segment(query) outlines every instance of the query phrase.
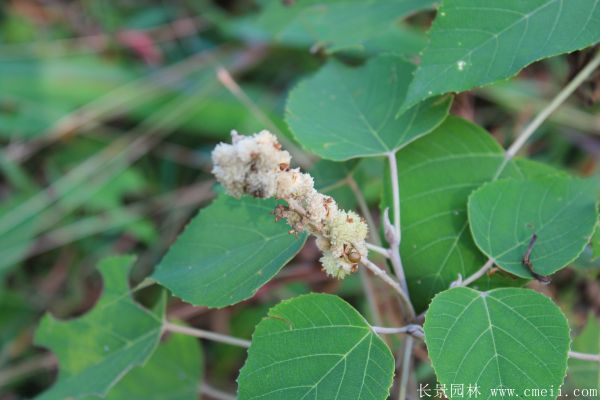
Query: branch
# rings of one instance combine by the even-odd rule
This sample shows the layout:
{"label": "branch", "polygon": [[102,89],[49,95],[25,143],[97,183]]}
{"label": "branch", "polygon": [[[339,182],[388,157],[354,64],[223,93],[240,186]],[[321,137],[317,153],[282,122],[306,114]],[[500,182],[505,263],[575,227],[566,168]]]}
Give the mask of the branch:
{"label": "branch", "polygon": [[402,364],[401,375],[399,385],[399,393],[398,400],[406,400],[406,389],[407,389],[410,372],[410,368],[412,359],[412,353],[414,345],[414,340],[412,336],[408,336],[405,342],[404,354]]}
{"label": "branch", "polygon": [[568,355],[572,358],[586,361],[599,362],[600,364],[600,354],[592,354],[569,351]]}
{"label": "branch", "polygon": [[400,283],[407,297],[410,301],[408,288],[400,255],[400,243],[401,239],[400,220],[400,199],[398,178],[396,157],[395,152],[389,152],[387,154],[390,170],[390,174],[393,196],[393,203],[394,221],[393,226],[390,226],[389,215],[387,209],[384,213],[384,230],[386,234],[386,238],[390,243],[390,252],[392,265]]}
{"label": "branch", "polygon": [[203,382],[200,387],[200,393],[211,398],[219,400],[236,400],[236,396],[225,392],[215,388]]}
{"label": "branch", "polygon": [[411,324],[401,327],[388,327],[372,326],[373,331],[379,334],[406,334],[412,336],[416,338],[423,339],[424,337],[424,332],[422,326],[415,324]]}
{"label": "branch", "polygon": [[399,295],[410,314],[410,318],[411,320],[415,318],[415,314],[414,309],[408,297],[398,282],[391,277],[382,269],[366,258],[362,258],[361,263],[368,269],[381,279],[396,291]]}
{"label": "branch", "polygon": [[494,180],[499,176],[506,166],[509,161],[515,156],[542,123],[569,97],[594,71],[600,64],[600,50],[592,59],[573,79],[568,85],[564,87],[544,109],[536,116],[507,150],[503,162],[496,173]]}
{"label": "branch", "polygon": [[247,340],[233,337],[226,335],[209,331],[177,325],[169,322],[165,321],[162,328],[166,331],[174,332],[209,340],[215,341],[240,347],[249,348],[251,344],[251,342]]}
{"label": "branch", "polygon": [[390,258],[390,250],[374,244],[370,243],[367,242],[366,245],[369,250],[379,254],[387,258]]}
{"label": "branch", "polygon": [[458,280],[451,283],[450,287],[452,288],[454,287],[467,286],[480,278],[488,272],[492,268],[494,264],[494,260],[490,258],[486,262],[480,269],[473,274],[467,278],[463,280],[461,273],[458,276]]}

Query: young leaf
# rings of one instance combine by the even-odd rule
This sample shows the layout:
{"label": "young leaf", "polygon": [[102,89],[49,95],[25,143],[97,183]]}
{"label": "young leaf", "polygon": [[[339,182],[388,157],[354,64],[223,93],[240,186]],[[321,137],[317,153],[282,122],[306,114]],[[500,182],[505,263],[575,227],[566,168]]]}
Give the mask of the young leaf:
{"label": "young leaf", "polygon": [[173,400],[194,400],[198,398],[198,388],[202,373],[202,353],[197,339],[189,336],[175,334],[164,342],[159,345],[155,352],[145,365],[134,369],[121,380],[109,393],[105,398],[109,400],[128,400],[133,399],[156,400],[166,399]]}
{"label": "young leaf", "polygon": [[[568,324],[560,309],[548,298],[532,290],[511,288],[497,289],[487,292],[481,292],[468,288],[456,288],[441,293],[434,298],[425,318],[425,339],[430,357],[439,382],[449,388],[453,385],[463,385],[466,391],[468,386],[477,386],[482,398],[491,396],[491,390],[497,388],[515,389],[515,394],[511,398],[523,395],[525,389],[548,389],[548,394],[537,398],[554,400],[565,375],[570,341]],[[449,399],[460,398],[449,390],[446,394]]]}
{"label": "young leaf", "polygon": [[48,314],[43,318],[35,336],[36,344],[50,349],[59,358],[59,375],[56,383],[38,399],[78,398],[88,395],[104,396],[126,373],[136,366],[144,364],[158,344],[162,327],[162,318],[164,311],[164,296],[152,312],[135,303],[129,294],[128,275],[134,260],[130,255],[104,259],[98,267],[104,282],[104,288],[102,296],[94,308],[83,317],[67,321],[58,321]]}
{"label": "young leaf", "polygon": [[288,100],[286,119],[293,133],[306,148],[324,158],[338,161],[358,157],[381,155],[400,148],[428,133],[441,123],[447,115],[451,101],[450,97],[432,99],[420,104],[397,117],[396,112],[403,102],[414,66],[398,57],[390,56],[379,56],[361,67],[351,68],[335,61],[330,62],[315,75],[305,80],[293,89]]}
{"label": "young leaf", "polygon": [[[361,49],[370,47],[371,42],[376,42],[374,46],[397,52],[406,52],[405,48],[398,48],[398,41],[410,43],[415,35],[399,24],[400,19],[417,11],[432,8],[433,0],[378,0],[366,2],[362,0],[309,0],[287,4],[277,1],[264,1],[265,5],[257,21],[257,25],[274,38],[277,42],[294,45],[319,46],[330,52],[346,49]],[[383,43],[391,35],[397,42]],[[413,51],[418,49],[412,46]]]}
{"label": "young leaf", "polygon": [[394,359],[388,348],[359,313],[347,303],[337,296],[322,294],[308,294],[284,301],[270,310],[268,316],[257,325],[248,354],[248,358],[239,375],[239,400],[247,400],[260,398],[264,400],[331,399],[383,400],[387,398],[394,371]]}
{"label": "young leaf", "polygon": [[[589,389],[596,388],[600,389],[600,364],[584,360],[570,358],[568,365],[568,373],[565,386],[571,389],[580,389],[585,388]],[[600,324],[591,312],[585,327],[578,336],[574,338],[572,346],[573,351],[591,354],[600,354]]]}
{"label": "young leaf", "polygon": [[498,266],[520,277],[531,278],[532,274],[526,265],[528,261],[535,274],[548,275],[562,268],[577,258],[587,245],[594,230],[597,219],[597,187],[594,181],[560,177],[548,177],[523,180],[504,180],[487,183],[470,196],[468,206],[469,221],[473,237],[480,250],[493,259]]}
{"label": "young leaf", "polygon": [[[504,157],[504,151],[487,132],[475,125],[455,117],[448,117],[445,122],[432,133],[401,150],[397,156],[401,206],[401,227],[402,231],[401,252],[412,300],[419,311],[425,309],[434,294],[447,288],[460,274],[464,277],[471,275],[485,263],[486,259],[474,243],[469,231],[467,216],[467,201],[470,193],[484,183],[493,179]],[[553,169],[530,161],[518,160],[508,164],[501,176],[520,178],[527,176],[540,176],[556,173]],[[502,279],[497,273],[492,279],[485,277],[480,280],[480,284],[497,283],[510,284],[514,280],[507,278]],[[393,210],[389,185],[385,185],[386,195],[383,202],[383,208],[388,207]]]}
{"label": "young leaf", "polygon": [[511,77],[528,64],[544,58],[584,48],[600,40],[600,30],[597,25],[600,18],[600,8],[597,0],[564,1],[560,0],[505,0],[499,3],[482,0],[444,0],[430,31],[430,42],[424,51],[421,63],[409,88],[406,101],[401,109],[407,109],[426,98],[449,92],[458,92]]}
{"label": "young leaf", "polygon": [[211,205],[202,210],[188,225],[185,230],[177,239],[158,266],[153,277],[177,296],[190,303],[198,306],[219,307],[227,306],[249,298],[263,285],[267,282],[302,248],[306,238],[305,234],[295,237],[288,233],[289,228],[284,221],[275,222],[272,212],[277,204],[275,200],[246,197],[235,199],[221,194]]}

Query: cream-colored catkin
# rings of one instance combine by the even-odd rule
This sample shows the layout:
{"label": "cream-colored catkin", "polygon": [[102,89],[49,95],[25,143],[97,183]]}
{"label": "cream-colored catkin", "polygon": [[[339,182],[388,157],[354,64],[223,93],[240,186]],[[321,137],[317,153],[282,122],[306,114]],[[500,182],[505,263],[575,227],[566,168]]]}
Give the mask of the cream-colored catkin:
{"label": "cream-colored catkin", "polygon": [[261,198],[276,198],[286,200],[287,206],[280,205],[273,211],[277,220],[285,218],[291,227],[290,233],[295,234],[306,231],[315,236],[317,245],[323,254],[320,260],[324,270],[330,275],[342,279],[348,274],[355,271],[362,257],[367,257],[367,250],[365,241],[368,231],[367,225],[361,217],[354,212],[339,209],[334,199],[317,191],[312,177],[296,168],[290,168],[291,156],[287,151],[283,150],[276,137],[268,131],[264,130],[251,136],[244,136],[232,131],[232,144],[221,143],[212,151],[213,168],[212,172],[230,195],[238,198],[245,194]]}

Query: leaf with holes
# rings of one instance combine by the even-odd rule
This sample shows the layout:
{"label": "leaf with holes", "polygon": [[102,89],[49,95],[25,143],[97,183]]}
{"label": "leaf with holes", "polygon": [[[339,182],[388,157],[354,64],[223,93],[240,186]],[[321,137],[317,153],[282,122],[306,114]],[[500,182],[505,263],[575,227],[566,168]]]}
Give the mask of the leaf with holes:
{"label": "leaf with holes", "polygon": [[[467,200],[471,192],[494,178],[504,158],[504,151],[487,132],[475,125],[455,117],[448,117],[445,122],[432,133],[401,150],[397,156],[399,183],[401,198],[401,227],[402,231],[401,252],[412,300],[419,311],[424,310],[435,293],[447,289],[460,273],[463,277],[471,275],[485,263],[486,259],[474,243],[469,231],[467,216]],[[532,161],[518,160],[508,164],[500,176],[520,178],[557,173],[554,169]],[[484,288],[499,285],[515,284],[515,280],[496,274],[492,278],[484,277],[476,283]],[[382,206],[393,210],[390,188],[386,187]]]}
{"label": "leaf with holes", "polygon": [[362,67],[351,68],[335,61],[330,62],[315,75],[303,81],[290,92],[287,106],[286,119],[292,131],[299,141],[309,150],[325,158],[339,161],[357,157],[375,156],[399,149],[418,138],[430,132],[443,121],[447,115],[451,102],[450,97],[432,99],[418,105],[396,118],[396,111],[403,102],[414,66],[398,57],[390,56],[382,56],[372,60]]}
{"label": "leaf with holes", "polygon": [[402,24],[401,19],[421,10],[430,9],[435,1],[429,0],[373,0],[369,1],[359,0],[306,0],[287,3],[267,0],[262,2],[264,6],[255,24],[275,41],[289,45],[304,46],[323,49],[329,53],[341,50],[364,50],[371,52],[382,50],[406,54],[416,54],[425,44],[419,32]]}
{"label": "leaf with holes", "polygon": [[152,356],[145,365],[134,369],[121,380],[104,398],[110,400],[150,399],[189,400],[194,400],[198,398],[199,379],[202,375],[202,354],[198,340],[193,337],[175,334],[160,344]]}
{"label": "leaf with holes", "polygon": [[246,197],[235,199],[222,194],[189,223],[185,230],[177,239],[158,266],[153,277],[177,296],[190,303],[198,306],[219,307],[227,306],[249,298],[263,285],[267,282],[302,248],[306,238],[304,234],[296,237],[288,233],[290,227],[283,221],[275,222],[272,212],[277,204],[275,200]]}
{"label": "leaf with holes", "polygon": [[469,222],[474,240],[481,251],[494,260],[499,267],[523,278],[531,278],[532,274],[524,263],[528,261],[536,274],[549,275],[562,268],[577,258],[589,242],[597,221],[597,205],[598,189],[595,181],[561,177],[546,177],[522,180],[504,180],[488,183],[473,193],[469,198],[468,209]]}
{"label": "leaf with holes", "polygon": [[134,260],[130,255],[104,259],[98,267],[104,282],[103,295],[93,309],[83,317],[67,321],[59,321],[48,315],[43,318],[35,336],[35,344],[49,348],[59,359],[59,375],[56,384],[38,398],[47,399],[79,398],[88,395],[102,396],[134,367],[144,364],[152,354],[158,344],[161,332],[165,301],[163,295],[154,311],[150,311],[133,302],[128,284],[128,275]]}
{"label": "leaf with holes", "polygon": [[[456,288],[441,293],[434,298],[426,315],[424,324],[425,338],[430,358],[439,382],[449,388],[454,385],[477,386],[483,398],[490,396],[493,389],[502,388],[515,389],[515,395],[503,398],[523,396],[526,390],[536,389],[548,391],[537,398],[544,399],[555,399],[558,388],[562,383],[565,375],[570,341],[568,323],[559,308],[548,298],[536,292],[526,289],[507,288],[481,292],[468,288]],[[447,396],[451,399],[460,397],[448,391]]]}
{"label": "leaf with holes", "polygon": [[372,330],[369,324],[354,308],[337,296],[322,294],[308,294],[284,301],[270,310],[268,316],[257,325],[248,354],[248,358],[238,378],[239,390],[239,400],[261,399],[266,400],[297,400],[310,398],[335,399],[382,400],[387,398],[394,374],[394,359],[387,346]]}
{"label": "leaf with holes", "polygon": [[508,78],[530,63],[548,57],[584,48],[600,41],[600,0],[567,1],[563,0],[505,0],[501,2],[493,2],[486,0],[444,0],[429,33],[430,42],[424,51],[421,62],[408,91],[406,102],[402,108],[407,109],[426,98],[449,92],[459,92]]}

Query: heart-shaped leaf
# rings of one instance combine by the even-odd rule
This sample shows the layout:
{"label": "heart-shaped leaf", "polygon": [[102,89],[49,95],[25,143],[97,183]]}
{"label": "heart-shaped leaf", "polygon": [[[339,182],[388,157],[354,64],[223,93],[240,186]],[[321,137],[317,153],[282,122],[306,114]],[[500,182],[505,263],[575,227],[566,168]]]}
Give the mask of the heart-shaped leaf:
{"label": "heart-shaped leaf", "polygon": [[276,200],[245,197],[238,200],[221,194],[210,206],[204,208],[187,226],[185,230],[177,239],[158,266],[153,277],[177,296],[190,303],[198,306],[219,307],[227,306],[249,298],[263,285],[267,282],[301,249],[306,239],[306,235],[295,236],[288,234],[289,228],[284,221],[275,222],[272,212],[277,204]]}
{"label": "heart-shaped leaf", "polygon": [[431,131],[442,122],[447,115],[451,101],[449,97],[433,99],[418,105],[397,117],[396,112],[404,100],[409,82],[415,67],[397,56],[379,56],[361,67],[351,68],[333,60],[315,75],[303,81],[291,91],[288,101],[286,119],[293,133],[307,149],[325,158],[339,161],[357,157],[378,156],[398,149]]}
{"label": "heart-shaped leaf", "polygon": [[514,390],[513,394],[496,392],[498,398],[516,398],[524,396],[526,389],[547,390],[536,399],[555,399],[566,372],[570,340],[568,323],[559,308],[548,298],[532,290],[511,288],[497,289],[487,292],[481,292],[468,288],[456,288],[441,293],[434,298],[426,315],[424,327],[426,344],[438,381],[448,389],[446,394],[449,399],[462,398],[449,390],[454,385],[463,385],[466,394],[468,386],[477,387],[481,398],[492,397],[495,389],[501,388]]}
{"label": "heart-shaped leaf", "polygon": [[527,262],[536,274],[548,275],[562,268],[577,258],[589,242],[597,221],[597,207],[598,189],[594,181],[560,177],[547,177],[523,180],[504,180],[488,183],[473,193],[469,198],[468,211],[470,227],[475,242],[481,251],[494,260],[499,267],[521,277],[528,278],[533,277],[526,264]]}
{"label": "heart-shaped leaf", "polygon": [[267,0],[256,23],[263,30],[277,42],[299,46],[317,46],[331,52],[345,49],[358,50],[385,50],[415,55],[421,48],[422,44],[417,32],[411,32],[399,22],[400,19],[420,10],[431,8],[434,1],[430,0],[376,0],[372,1],[356,0],[306,0],[289,3]]}
{"label": "heart-shaped leaf", "polygon": [[144,364],[154,351],[160,339],[164,309],[164,296],[152,312],[135,303],[129,294],[128,275],[134,260],[130,255],[105,259],[101,262],[98,268],[103,277],[104,287],[102,296],[93,309],[83,317],[68,321],[58,321],[48,314],[43,318],[35,336],[35,344],[49,348],[59,359],[59,375],[56,384],[38,398],[49,399],[80,398],[87,395],[103,396],[128,372],[136,366]]}
{"label": "heart-shaped leaf", "polygon": [[363,317],[347,303],[337,296],[322,294],[308,294],[284,301],[270,310],[268,316],[257,325],[248,354],[248,359],[239,376],[239,400],[261,399],[266,400],[335,399],[384,400],[388,396],[394,370],[394,359],[384,342],[376,335]]}
{"label": "heart-shaped leaf", "polygon": [[449,92],[459,92],[508,78],[530,63],[548,57],[584,48],[600,40],[600,0],[565,1],[561,0],[504,0],[498,3],[485,0],[444,0],[429,33],[430,42],[424,51],[421,62],[408,91],[406,102],[402,108],[407,109],[426,98]]}
{"label": "heart-shaped leaf", "polygon": [[[402,231],[401,252],[412,300],[418,310],[424,310],[435,293],[447,289],[460,273],[463,277],[471,275],[485,263],[486,258],[475,245],[469,231],[467,215],[468,196],[481,185],[493,179],[504,158],[504,151],[489,133],[475,125],[455,117],[448,117],[445,122],[432,133],[401,150],[397,156],[401,210],[401,227]],[[508,164],[500,177],[523,178],[527,176],[539,176],[557,173],[552,168],[530,161],[518,160]],[[484,277],[477,282],[480,288],[488,288],[490,284],[514,284],[512,279],[502,277],[497,274],[492,278]],[[387,185],[383,205],[393,210],[389,185]]]}

